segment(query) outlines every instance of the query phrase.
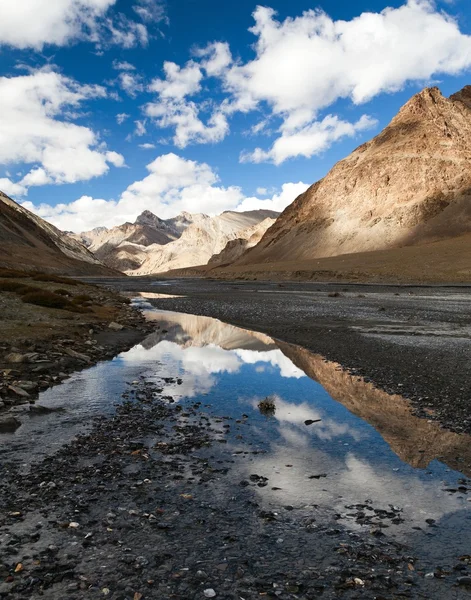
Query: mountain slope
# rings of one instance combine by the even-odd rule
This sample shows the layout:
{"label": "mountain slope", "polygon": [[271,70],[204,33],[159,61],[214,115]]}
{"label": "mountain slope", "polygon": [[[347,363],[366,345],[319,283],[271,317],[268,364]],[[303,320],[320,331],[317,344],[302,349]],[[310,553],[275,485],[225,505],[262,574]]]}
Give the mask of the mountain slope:
{"label": "mountain slope", "polygon": [[151,212],[146,210],[132,223],[127,222],[121,225],[109,229],[105,227],[99,227],[87,232],[77,234],[69,233],[71,238],[82,243],[102,262],[108,266],[123,271],[132,270],[138,268],[146,258],[145,247],[153,245],[163,246],[179,238],[184,230],[200,216],[183,212],[173,219],[163,220]]}
{"label": "mountain slope", "polygon": [[21,270],[36,269],[78,275],[116,275],[116,273],[102,265],[98,259],[82,245],[39,217],[20,206],[0,191],[0,266],[4,268],[11,268]]}
{"label": "mountain slope", "polygon": [[249,249],[255,246],[260,241],[267,230],[275,223],[276,219],[274,218],[268,218],[255,225],[246,229],[240,233],[240,237],[229,241],[221,252],[212,256],[208,263],[210,265],[220,265],[232,263],[244,254]]}
{"label": "mountain slope", "polygon": [[426,243],[459,235],[471,231],[471,86],[446,99],[437,88],[427,88],[412,98],[384,130],[376,137],[358,148],[329,172],[326,177],[313,185],[286,209],[256,247],[248,251],[236,264],[243,265],[302,260]]}
{"label": "mountain slope", "polygon": [[278,213],[265,210],[258,210],[245,212],[236,212],[228,211],[216,217],[210,217],[206,215],[199,215],[197,220],[184,231],[180,238],[164,246],[149,245],[146,250],[147,258],[139,269],[127,273],[134,275],[145,275],[168,271],[169,270],[207,264],[213,255],[220,253],[225,247],[229,241],[241,237],[244,231],[257,225],[268,218],[275,219]]}

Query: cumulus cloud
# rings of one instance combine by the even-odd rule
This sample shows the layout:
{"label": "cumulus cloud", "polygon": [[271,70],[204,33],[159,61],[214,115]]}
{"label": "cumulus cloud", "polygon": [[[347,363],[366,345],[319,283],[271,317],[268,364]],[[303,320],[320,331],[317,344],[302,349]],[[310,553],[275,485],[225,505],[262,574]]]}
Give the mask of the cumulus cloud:
{"label": "cumulus cloud", "polygon": [[252,162],[256,163],[267,162],[272,162],[277,165],[292,157],[302,156],[309,158],[326,150],[335,142],[345,137],[353,137],[358,133],[373,127],[377,124],[376,120],[366,115],[362,116],[357,122],[351,123],[340,119],[336,116],[329,115],[321,121],[315,121],[303,127],[292,130],[282,130],[282,134],[274,143],[268,151],[258,148],[248,153],[242,153],[240,158],[241,162]]}
{"label": "cumulus cloud", "polygon": [[139,144],[139,147],[143,149],[149,150],[150,149],[155,149],[156,146],[154,144],[150,143],[142,143],[144,144]]}
{"label": "cumulus cloud", "polygon": [[285,184],[280,194],[264,200],[253,198],[247,199],[239,187],[225,187],[221,185],[217,175],[208,164],[185,159],[172,153],[159,156],[147,166],[148,176],[130,185],[117,200],[96,199],[90,196],[84,196],[73,202],[54,206],[43,204],[36,206],[29,201],[23,205],[63,230],[86,231],[102,225],[110,227],[129,221],[133,221],[143,210],[149,210],[163,218],[173,217],[181,211],[202,212],[212,215],[228,210],[251,210],[255,208],[269,208],[275,210],[281,210],[308,186],[304,184]]}
{"label": "cumulus cloud", "polygon": [[15,198],[16,197],[21,197],[27,195],[27,188],[20,183],[14,183],[10,178],[6,177],[4,178],[0,178],[0,191],[4,192],[8,196]]}
{"label": "cumulus cloud", "polygon": [[208,76],[213,77],[221,76],[233,61],[229,45],[227,43],[217,42],[209,43],[205,48],[195,50],[195,55],[203,59],[201,62],[201,66],[206,72]]}
{"label": "cumulus cloud", "polygon": [[130,97],[135,98],[137,94],[144,91],[144,87],[141,76],[128,71],[124,71],[119,74],[118,78],[118,82],[121,89],[127,93]]}
{"label": "cumulus cloud", "polygon": [[310,122],[319,110],[329,106],[339,98],[351,98],[355,104],[363,103],[380,93],[398,91],[409,81],[424,81],[438,73],[457,73],[471,65],[471,37],[461,33],[455,20],[444,12],[435,10],[435,4],[429,0],[410,0],[399,8],[387,8],[379,13],[364,13],[350,21],[334,21],[322,10],[310,10],[295,18],[288,18],[282,22],[276,21],[276,12],[269,8],[258,6],[254,13],[255,25],[250,31],[257,36],[255,59],[241,65],[234,65],[226,74],[226,85],[237,101],[253,103],[267,102],[275,113],[295,121],[298,127]]}
{"label": "cumulus cloud", "polygon": [[138,21],[130,19],[119,13],[110,15],[110,9],[116,5],[117,0],[22,0],[22,2],[0,2],[0,45],[7,45],[21,49],[32,48],[40,51],[46,44],[63,46],[77,40],[87,40],[100,45],[104,43],[118,44],[128,48],[140,44],[145,45],[150,37],[145,23],[163,21],[166,17],[163,3],[156,0],[140,0],[134,8]]}
{"label": "cumulus cloud", "polygon": [[190,101],[165,101],[161,102],[149,103],[146,107],[145,111],[148,116],[152,118],[155,124],[162,128],[167,128],[174,127],[175,131],[173,139],[174,144],[179,148],[184,148],[191,143],[215,143],[223,140],[229,131],[229,125],[226,116],[221,112],[217,110],[204,122],[200,117],[200,109],[196,102]]}
{"label": "cumulus cloud", "polygon": [[[154,79],[149,86],[149,91],[158,93],[156,101],[147,104],[145,111],[148,116],[152,118],[156,125],[162,128],[174,128],[175,132],[173,139],[174,144],[180,148],[184,148],[191,143],[215,143],[224,139],[229,130],[229,125],[226,117],[222,110],[213,107],[211,102],[199,103],[186,98],[201,91],[204,76],[203,68],[207,70],[207,74],[220,74],[228,64],[226,54],[228,47],[224,44],[214,44],[197,53],[203,60],[201,65],[193,60],[188,61],[183,68],[172,62],[164,62],[165,79]],[[209,113],[205,120],[200,116],[203,111]]]}
{"label": "cumulus cloud", "polygon": [[80,126],[65,120],[64,115],[74,112],[85,101],[94,98],[107,96],[105,90],[98,86],[82,85],[51,70],[40,70],[27,75],[16,77],[0,77],[0,164],[23,164],[32,165],[33,170],[24,178],[22,185],[39,185],[43,182],[70,183],[86,180],[102,175],[109,170],[109,163],[118,166],[124,166],[124,159],[117,153],[108,151],[95,132],[88,127]]}
{"label": "cumulus cloud", "polygon": [[[265,129],[267,124],[278,120],[278,137],[269,149],[257,148],[242,155],[243,160],[256,162],[269,161],[279,165],[286,159],[300,155],[310,157],[326,149],[334,142],[345,136],[352,136],[374,125],[373,119],[365,115],[355,123],[348,123],[335,114],[323,117],[320,113],[340,99],[348,99],[357,106],[380,94],[398,91],[409,83],[422,83],[439,74],[456,74],[471,66],[471,36],[461,33],[457,21],[437,8],[433,0],[408,0],[402,6],[377,12],[366,12],[348,21],[334,20],[320,9],[306,11],[296,18],[277,19],[275,10],[259,5],[253,13],[255,24],[250,30],[256,38],[253,59],[246,62],[233,60],[229,44],[222,42],[213,42],[193,52],[194,59],[182,67],[174,63],[165,63],[165,79],[156,79],[150,89],[158,94],[156,101],[148,105],[147,112],[161,128],[175,128],[174,144],[182,148],[191,143],[218,142],[229,132],[229,118],[237,112],[261,111],[265,116],[251,129],[254,135],[274,133]],[[219,106],[211,111],[203,103],[197,104],[192,97],[201,91],[206,78],[218,78],[224,98]],[[209,115],[206,119],[201,118],[202,106]]]}
{"label": "cumulus cloud", "polygon": [[308,189],[309,185],[300,181],[296,183],[287,183],[283,184],[280,193],[275,193],[270,197],[266,197],[267,193],[267,189],[261,188],[257,189],[257,193],[263,198],[253,197],[247,197],[238,205],[237,210],[239,211],[262,210],[271,210],[281,212],[301,194],[305,192]]}

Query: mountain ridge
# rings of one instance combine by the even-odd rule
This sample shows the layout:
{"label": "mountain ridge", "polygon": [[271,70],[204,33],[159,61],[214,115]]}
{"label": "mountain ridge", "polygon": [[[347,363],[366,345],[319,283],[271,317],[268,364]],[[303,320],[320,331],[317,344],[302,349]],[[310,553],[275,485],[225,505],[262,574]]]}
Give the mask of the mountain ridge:
{"label": "mountain ridge", "polygon": [[426,88],[411,98],[399,111],[386,128],[371,140],[361,145],[348,156],[335,165],[325,177],[315,183],[287,207],[257,245],[236,261],[234,265],[251,265],[282,261],[305,260],[426,243],[466,233],[471,230],[471,86],[467,86],[449,98],[445,98],[437,87]]}
{"label": "mountain ridge", "polygon": [[80,275],[94,275],[115,276],[116,272],[104,266],[93,254],[77,241],[72,239],[52,225],[18,204],[0,190],[0,267],[20,270],[29,270],[33,269]]}

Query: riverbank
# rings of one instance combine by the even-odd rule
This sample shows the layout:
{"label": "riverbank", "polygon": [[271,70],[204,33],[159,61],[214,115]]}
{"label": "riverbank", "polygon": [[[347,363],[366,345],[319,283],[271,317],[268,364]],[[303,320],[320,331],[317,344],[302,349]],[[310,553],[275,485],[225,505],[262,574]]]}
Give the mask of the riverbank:
{"label": "riverbank", "polygon": [[[0,431],[12,431],[22,423],[15,414],[17,408],[25,405],[31,405],[30,411],[40,411],[34,405],[39,393],[67,379],[71,373],[91,366],[102,360],[106,360],[131,347],[146,335],[151,329],[140,312],[131,307],[128,299],[117,293],[71,279],[48,275],[14,277],[16,276],[0,277],[0,375]],[[29,298],[23,291],[39,297],[40,301],[63,301],[63,308],[43,306],[22,301]]]}
{"label": "riverbank", "polygon": [[[16,433],[5,437],[0,468],[0,597],[9,600],[46,597],[51,599],[172,600],[215,598],[234,600],[268,596],[285,600],[324,598],[368,599],[423,598],[466,600],[471,582],[468,544],[469,444],[465,436],[442,431],[435,423],[411,417],[406,403],[400,397],[389,397],[319,356],[259,334],[208,319],[156,311],[147,315],[153,333],[130,351],[81,373],[42,395],[40,404],[63,412],[31,418]],[[265,416],[258,408],[258,401],[273,394],[275,411]],[[49,452],[50,439],[57,449]]]}

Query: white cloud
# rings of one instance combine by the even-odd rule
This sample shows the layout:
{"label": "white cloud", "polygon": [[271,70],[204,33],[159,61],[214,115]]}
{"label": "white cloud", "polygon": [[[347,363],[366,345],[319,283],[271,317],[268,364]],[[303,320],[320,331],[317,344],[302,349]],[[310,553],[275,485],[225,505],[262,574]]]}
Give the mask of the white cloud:
{"label": "white cloud", "polygon": [[204,59],[201,63],[201,65],[205,70],[208,76],[213,77],[221,76],[224,72],[231,64],[233,60],[229,45],[227,43],[215,42],[207,45],[205,48],[196,50],[195,55]]}
{"label": "white cloud", "polygon": [[[175,134],[172,140],[178,148],[184,148],[191,143],[213,143],[221,141],[227,135],[229,128],[227,119],[220,109],[213,109],[211,102],[197,103],[186,98],[201,91],[201,83],[204,76],[200,65],[191,60],[182,68],[174,62],[164,62],[165,79],[154,79],[149,87],[149,91],[157,92],[157,100],[148,104],[145,108],[146,115],[153,119],[156,125],[162,128],[175,128]],[[207,68],[218,69],[215,63],[222,64],[220,56],[221,50],[204,49],[202,56],[211,55],[204,63],[214,65]],[[205,122],[200,117],[201,112],[209,109],[210,113]]]}
{"label": "white cloud", "polygon": [[150,143],[143,143],[145,144],[140,144],[139,147],[143,149],[149,150],[150,149],[155,149],[156,146],[154,144]]}
{"label": "white cloud", "polygon": [[23,179],[21,182],[21,184],[27,187],[40,186],[49,184],[53,182],[53,181],[43,168],[39,167],[36,167],[29,172]]}
{"label": "white cloud", "polygon": [[[110,15],[110,9],[116,5],[116,0],[21,0],[21,2],[10,2],[6,1],[0,2],[0,44],[23,49],[30,48],[40,50],[46,45],[64,46],[74,41],[85,40],[96,43],[99,47],[103,44],[118,44],[128,48],[140,44],[144,45],[148,43],[149,33],[147,27],[144,23],[131,20],[120,13]],[[162,3],[156,0],[140,0],[134,10],[143,22],[156,23],[165,20],[165,12]]]}
{"label": "white cloud", "polygon": [[276,139],[270,150],[266,151],[258,148],[249,153],[242,153],[240,158],[241,162],[252,162],[256,163],[267,162],[272,162],[277,165],[292,157],[302,156],[309,158],[326,150],[335,142],[344,137],[352,137],[360,132],[375,126],[378,122],[365,114],[354,124],[340,119],[336,116],[329,115],[321,121],[315,121],[301,128],[292,130],[282,130],[282,135]]}
{"label": "white cloud", "polygon": [[116,115],[116,117],[117,123],[120,125],[126,121],[130,116],[129,114],[125,113],[120,113]]}
{"label": "white cloud", "polygon": [[130,63],[126,61],[120,61],[114,60],[112,64],[113,69],[123,71],[131,71],[136,70],[136,67]]}
{"label": "white cloud", "polygon": [[146,114],[153,119],[158,126],[164,128],[175,127],[175,134],[173,138],[174,144],[180,148],[184,148],[191,143],[215,143],[223,140],[229,130],[229,125],[226,116],[221,112],[217,110],[209,116],[206,123],[201,120],[200,115],[200,110],[197,104],[191,101],[162,101],[164,102],[149,103],[146,107]]}
{"label": "white cloud", "polygon": [[165,74],[165,79],[161,79],[157,78],[152,81],[149,87],[149,91],[157,92],[161,99],[183,100],[188,95],[201,91],[201,81],[203,77],[200,66],[195,61],[190,61],[182,68],[174,62],[165,61],[163,67]]}
{"label": "white cloud", "polygon": [[124,71],[119,74],[118,78],[118,82],[121,89],[127,93],[130,97],[135,98],[137,94],[144,91],[144,86],[142,82],[142,77],[131,72],[127,71]]}
{"label": "white cloud", "polygon": [[355,104],[365,102],[380,93],[400,90],[408,81],[424,81],[438,73],[457,73],[471,65],[471,37],[460,33],[457,23],[444,12],[436,10],[431,0],[409,0],[400,8],[387,8],[380,13],[364,13],[350,21],[334,21],[321,10],[306,11],[299,17],[280,22],[275,19],[276,14],[272,9],[259,6],[254,13],[255,25],[251,30],[258,38],[255,46],[256,58],[244,65],[235,65],[224,75],[227,88],[232,94],[236,103],[257,105],[265,101],[276,114],[300,127],[312,121],[318,111],[330,105],[340,98],[351,98]]}
{"label": "white cloud", "polygon": [[[84,101],[98,97],[105,97],[106,93],[102,87],[83,85],[50,70],[41,70],[28,75],[16,77],[0,77],[0,164],[28,164],[33,166],[33,171],[24,179],[37,185],[41,179],[56,183],[73,183],[102,175],[109,170],[108,162],[116,165],[121,161],[116,153],[107,152],[105,145],[99,143],[98,135],[92,129],[60,119],[62,116],[79,107]],[[42,171],[35,171],[39,167]]]}
{"label": "white cloud", "polygon": [[168,19],[166,15],[165,6],[163,0],[138,0],[138,3],[132,9],[140,16],[142,20],[149,23],[154,22],[158,23],[164,20],[168,25]]}
{"label": "white cloud", "polygon": [[46,204],[35,206],[29,202],[24,206],[63,230],[86,231],[98,226],[111,227],[129,221],[133,221],[143,210],[149,210],[163,218],[169,218],[182,211],[218,214],[226,210],[251,210],[255,208],[269,208],[275,210],[281,210],[308,186],[304,184],[284,184],[281,193],[265,200],[254,198],[245,198],[240,188],[234,186],[228,187],[221,186],[218,177],[208,164],[190,161],[171,153],[159,157],[147,165],[148,175],[141,180],[135,182],[124,191],[118,200],[95,199],[89,196],[84,196],[74,202],[53,206]]}
{"label": "white cloud", "polygon": [[[305,192],[308,189],[309,185],[302,182],[296,183],[286,183],[282,185],[281,192],[275,194],[270,198],[260,199],[256,197],[249,197],[244,199],[237,208],[238,211],[246,211],[263,209],[281,212],[301,194]],[[262,196],[266,196],[267,191],[262,189],[257,189],[257,193]]]}
{"label": "white cloud", "polygon": [[9,178],[0,178],[0,191],[4,192],[8,196],[13,197],[11,198],[19,197],[23,196],[27,194],[27,188],[20,183],[15,183]]}
{"label": "white cloud", "polygon": [[120,168],[125,166],[125,162],[124,157],[120,154],[116,152],[112,151],[109,151],[105,153],[106,158],[107,162],[108,162],[116,167]]}
{"label": "white cloud", "polygon": [[147,133],[146,125],[146,121],[137,120],[136,119],[135,124],[136,125],[134,135],[141,137]]}

